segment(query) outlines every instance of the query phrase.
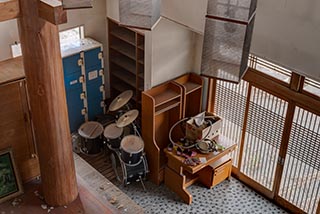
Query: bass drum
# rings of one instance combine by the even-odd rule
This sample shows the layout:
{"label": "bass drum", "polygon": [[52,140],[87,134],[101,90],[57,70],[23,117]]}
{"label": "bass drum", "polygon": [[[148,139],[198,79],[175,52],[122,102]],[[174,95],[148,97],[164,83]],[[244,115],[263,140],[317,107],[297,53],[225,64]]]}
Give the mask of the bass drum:
{"label": "bass drum", "polygon": [[132,182],[143,180],[147,179],[146,178],[146,176],[149,171],[147,161],[145,154],[144,153],[141,157],[140,162],[139,162],[135,165],[131,165],[127,164],[122,161],[120,161],[121,163],[123,179],[123,184],[126,185],[130,184]]}
{"label": "bass drum", "polygon": [[133,135],[128,135],[121,140],[120,146],[120,150],[121,160],[125,163],[131,165],[135,165],[139,163],[141,161],[143,153],[144,147],[144,143],[141,137],[140,137]]}

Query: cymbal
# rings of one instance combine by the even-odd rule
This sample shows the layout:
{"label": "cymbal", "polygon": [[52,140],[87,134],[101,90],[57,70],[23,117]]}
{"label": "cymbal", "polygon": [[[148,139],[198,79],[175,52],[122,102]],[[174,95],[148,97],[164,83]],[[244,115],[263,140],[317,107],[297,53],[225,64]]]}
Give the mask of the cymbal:
{"label": "cymbal", "polygon": [[124,127],[130,124],[138,117],[139,113],[139,111],[137,110],[131,110],[127,112],[120,117],[116,122],[117,127]]}
{"label": "cymbal", "polygon": [[109,111],[116,111],[128,103],[128,101],[132,98],[133,94],[133,91],[131,90],[127,90],[123,92],[114,99],[111,103],[109,107]]}

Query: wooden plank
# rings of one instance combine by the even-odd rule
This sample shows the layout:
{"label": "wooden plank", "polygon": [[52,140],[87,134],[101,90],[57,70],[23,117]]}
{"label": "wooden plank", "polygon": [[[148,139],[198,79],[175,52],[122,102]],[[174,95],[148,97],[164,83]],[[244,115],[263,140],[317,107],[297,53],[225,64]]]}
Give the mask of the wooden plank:
{"label": "wooden plank", "polygon": [[92,8],[92,0],[62,0],[63,4],[63,8],[66,9],[73,9],[88,8]]}
{"label": "wooden plank", "polygon": [[[109,203],[112,199],[116,201],[113,205],[115,209],[122,205],[122,208],[117,209],[122,212],[124,210],[130,211],[131,214],[138,213],[136,214],[144,213],[144,210],[119,189],[106,178],[95,169],[91,166],[83,159],[78,155],[74,153],[74,157],[78,180],[81,179],[86,182],[87,188],[95,192],[96,197],[102,197],[102,202]],[[95,160],[97,157],[86,157],[90,162]],[[103,155],[98,158],[105,157]]]}
{"label": "wooden plank", "polygon": [[19,0],[10,0],[6,1],[0,1],[0,22],[12,19],[18,18],[20,14],[19,5]]}
{"label": "wooden plank", "polygon": [[22,57],[18,57],[18,58],[9,59],[4,61],[1,61],[0,64],[0,84],[4,84],[10,82],[21,79],[25,77],[25,73],[24,70]]}
{"label": "wooden plank", "polygon": [[208,86],[207,99],[207,111],[213,113],[214,113],[214,109],[216,94],[216,86],[217,80],[213,78],[207,78],[209,82]]}
{"label": "wooden plank", "polygon": [[[288,144],[289,144],[291,130],[294,116],[295,110],[295,104],[291,102],[289,102],[287,111],[286,116],[282,137],[280,149],[279,154],[280,158],[281,157],[285,160],[288,148]],[[282,178],[283,171],[284,165],[279,164],[279,162],[278,161],[276,169],[275,178],[274,182],[273,191],[275,195],[278,195]]]}
{"label": "wooden plank", "polygon": [[292,73],[290,84],[290,89],[291,89],[298,92],[299,91],[301,91],[303,89],[304,77],[298,74],[294,73]]}
{"label": "wooden plank", "polygon": [[53,206],[59,206],[69,204],[77,198],[78,194],[72,150],[67,108],[61,55],[60,50],[58,27],[42,19],[38,16],[39,6],[38,0],[20,0],[21,16],[18,23],[23,56],[24,66],[28,83],[28,93],[30,100],[32,119],[35,130],[35,136],[40,164],[41,178],[45,202]]}
{"label": "wooden plank", "polygon": [[[242,167],[242,159],[244,147],[245,138],[246,134],[247,124],[249,112],[249,105],[251,96],[252,88],[251,84],[249,84],[248,89],[248,91],[246,103],[246,107],[244,116],[243,125],[242,134],[240,142],[239,153],[239,158],[238,163],[239,169],[241,165]],[[239,173],[241,173],[240,169],[238,172]],[[240,174],[237,175],[240,176]]]}
{"label": "wooden plank", "polygon": [[316,114],[320,114],[320,110],[319,108],[320,104],[320,100],[314,98],[302,93],[291,90],[290,88],[275,82],[270,79],[266,78],[262,75],[258,74],[261,72],[255,70],[251,68],[249,68],[249,69],[245,76],[244,75],[244,80],[245,80],[251,83],[252,85],[264,90],[269,93],[287,101],[290,99],[291,100],[299,105],[304,107],[309,110],[316,113]]}
{"label": "wooden plank", "polygon": [[57,0],[40,0],[39,7],[39,16],[49,22],[56,25],[67,23],[67,12],[64,10],[63,9],[61,1]]}

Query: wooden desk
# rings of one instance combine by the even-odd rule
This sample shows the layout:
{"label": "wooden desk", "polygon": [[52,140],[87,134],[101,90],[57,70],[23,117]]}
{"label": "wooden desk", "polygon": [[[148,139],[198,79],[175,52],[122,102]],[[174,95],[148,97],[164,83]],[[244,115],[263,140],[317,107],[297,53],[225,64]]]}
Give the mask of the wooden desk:
{"label": "wooden desk", "polygon": [[170,189],[178,194],[182,198],[185,203],[191,204],[192,200],[192,195],[188,192],[186,188],[194,183],[199,180],[199,175],[202,170],[206,167],[214,163],[223,157],[231,153],[236,147],[235,143],[222,136],[218,136],[215,140],[219,144],[224,146],[226,148],[222,151],[205,154],[197,154],[197,158],[205,157],[207,161],[206,163],[201,163],[195,166],[187,165],[183,163],[186,158],[176,155],[176,151],[169,151],[166,149],[163,151],[167,154],[168,160],[167,165],[165,169],[165,183]]}

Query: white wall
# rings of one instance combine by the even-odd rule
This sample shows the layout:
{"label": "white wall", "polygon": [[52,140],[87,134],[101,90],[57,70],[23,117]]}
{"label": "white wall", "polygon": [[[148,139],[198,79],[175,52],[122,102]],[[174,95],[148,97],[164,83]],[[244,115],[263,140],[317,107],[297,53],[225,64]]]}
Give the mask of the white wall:
{"label": "white wall", "polygon": [[162,17],[151,33],[152,35],[152,48],[151,53],[144,53],[147,54],[151,54],[151,87],[155,86],[179,76],[188,72],[193,71],[194,57],[194,33],[188,29],[176,23]]}
{"label": "white wall", "polygon": [[287,67],[295,70],[300,73],[304,73],[308,76],[312,76],[320,81],[320,0],[259,0],[254,31],[251,51],[258,55],[269,59]]}
{"label": "white wall", "polygon": [[161,7],[161,16],[165,17],[188,27],[192,30],[201,34],[204,32],[205,20],[206,13],[208,0],[162,0]]}
{"label": "white wall", "polygon": [[[85,24],[85,36],[91,37],[103,43],[105,49],[107,48],[106,31],[105,19],[106,17],[106,0],[93,0],[93,8],[89,9],[68,10],[67,14],[68,18],[68,23],[59,26],[59,30],[70,28],[74,26],[81,25]],[[11,21],[0,22],[0,61],[11,58],[10,44],[12,44],[16,41],[19,41],[19,37],[17,24],[17,20],[9,20]]]}
{"label": "white wall", "polygon": [[11,58],[11,50],[10,45],[15,43],[17,41],[18,43],[19,39],[18,31],[17,22],[14,18],[14,20],[4,21],[6,22],[0,22],[0,61]]}
{"label": "white wall", "polygon": [[65,24],[59,25],[59,30],[67,29],[76,26],[80,25],[84,25],[85,27],[85,36],[93,38],[98,41],[102,43],[103,43],[105,48],[107,47],[106,32],[106,27],[105,23],[106,17],[106,0],[94,0],[93,3],[93,8],[85,9],[68,10],[67,13],[68,22]]}

